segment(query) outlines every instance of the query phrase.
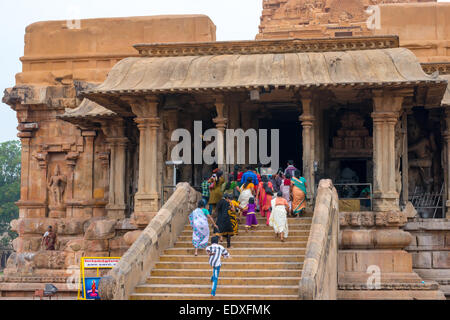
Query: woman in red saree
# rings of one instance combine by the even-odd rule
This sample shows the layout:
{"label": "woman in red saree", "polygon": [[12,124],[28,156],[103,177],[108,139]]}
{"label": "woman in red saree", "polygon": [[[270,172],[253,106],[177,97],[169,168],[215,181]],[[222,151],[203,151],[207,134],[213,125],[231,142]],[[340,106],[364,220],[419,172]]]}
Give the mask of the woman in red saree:
{"label": "woman in red saree", "polygon": [[272,196],[269,192],[273,193],[273,186],[271,182],[269,182],[269,180],[267,176],[263,176],[262,178],[262,182],[259,183],[257,190],[257,197],[259,205],[260,211],[262,217],[267,217],[267,226],[269,222],[269,221]]}
{"label": "woman in red saree", "polygon": [[292,212],[293,216],[298,216],[303,213],[303,212],[306,207],[306,202],[307,190],[306,179],[302,177],[300,171],[297,170],[295,173],[295,177],[293,177],[291,181],[292,183],[292,200],[293,198],[292,205]]}

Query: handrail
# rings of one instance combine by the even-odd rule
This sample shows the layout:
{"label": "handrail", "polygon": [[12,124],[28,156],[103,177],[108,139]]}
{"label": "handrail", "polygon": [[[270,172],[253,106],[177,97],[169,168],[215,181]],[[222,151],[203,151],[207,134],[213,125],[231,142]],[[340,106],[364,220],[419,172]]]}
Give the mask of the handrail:
{"label": "handrail", "polygon": [[337,300],[338,270],[338,247],[339,225],[339,201],[337,192],[331,180],[321,180],[318,189],[315,204],[314,214],[310,233],[306,250],[306,255],[299,287],[299,295],[301,300]]}
{"label": "handrail", "polygon": [[136,286],[145,281],[154,266],[159,259],[161,253],[168,248],[173,246],[176,240],[183,230],[189,215],[195,208],[200,198],[200,194],[193,189],[188,183],[179,183],[175,192],[150,223],[113,269],[107,275],[101,279],[99,287],[100,296],[105,300],[125,300],[129,298]]}

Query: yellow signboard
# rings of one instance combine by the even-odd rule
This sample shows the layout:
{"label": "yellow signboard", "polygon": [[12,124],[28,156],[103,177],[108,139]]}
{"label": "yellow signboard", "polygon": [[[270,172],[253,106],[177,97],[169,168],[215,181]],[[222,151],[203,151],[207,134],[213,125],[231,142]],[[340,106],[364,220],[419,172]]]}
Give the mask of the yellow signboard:
{"label": "yellow signboard", "polygon": [[[77,300],[96,300],[100,299],[98,292],[98,287],[100,279],[100,269],[111,269],[115,267],[120,260],[120,258],[112,257],[82,257],[80,264],[80,274]],[[85,273],[86,269],[97,269],[97,278],[86,278]]]}

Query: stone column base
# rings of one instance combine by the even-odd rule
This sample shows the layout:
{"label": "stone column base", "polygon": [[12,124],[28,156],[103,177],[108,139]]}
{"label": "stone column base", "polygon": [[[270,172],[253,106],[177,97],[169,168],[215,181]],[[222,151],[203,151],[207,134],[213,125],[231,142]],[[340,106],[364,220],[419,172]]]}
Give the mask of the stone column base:
{"label": "stone column base", "polygon": [[107,215],[108,219],[119,220],[123,219],[125,218],[126,206],[124,205],[108,205],[107,207],[106,205]]}
{"label": "stone column base", "polygon": [[397,193],[387,194],[374,193],[373,198],[373,210],[377,212],[398,211],[400,211],[399,202],[399,196]]}
{"label": "stone column base", "polygon": [[135,196],[135,210],[133,219],[135,224],[140,228],[144,227],[145,228],[156,215],[159,210],[159,193],[143,194],[139,194],[138,192]]}
{"label": "stone column base", "polygon": [[53,206],[55,207],[50,206],[49,208],[50,210],[49,214],[49,218],[57,218],[55,219],[65,218],[66,216],[66,207],[64,206]]}
{"label": "stone column base", "polygon": [[148,225],[152,220],[158,213],[157,211],[151,212],[142,212],[136,211],[138,212],[135,212],[132,218],[132,223],[138,226],[138,228],[143,229],[147,227]]}

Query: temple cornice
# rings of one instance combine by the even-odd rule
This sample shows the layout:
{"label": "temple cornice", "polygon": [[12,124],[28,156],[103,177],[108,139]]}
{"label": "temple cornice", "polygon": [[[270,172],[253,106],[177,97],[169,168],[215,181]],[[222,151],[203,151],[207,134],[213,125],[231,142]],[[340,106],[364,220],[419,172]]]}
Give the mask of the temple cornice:
{"label": "temple cornice", "polygon": [[399,48],[399,37],[388,35],[386,36],[354,37],[328,38],[268,40],[246,41],[203,42],[197,43],[154,44],[137,44],[133,46],[139,52],[140,56],[149,57],[166,57],[189,56],[220,55],[270,54],[279,53],[306,52],[350,51],[355,50],[382,49],[395,48]]}

